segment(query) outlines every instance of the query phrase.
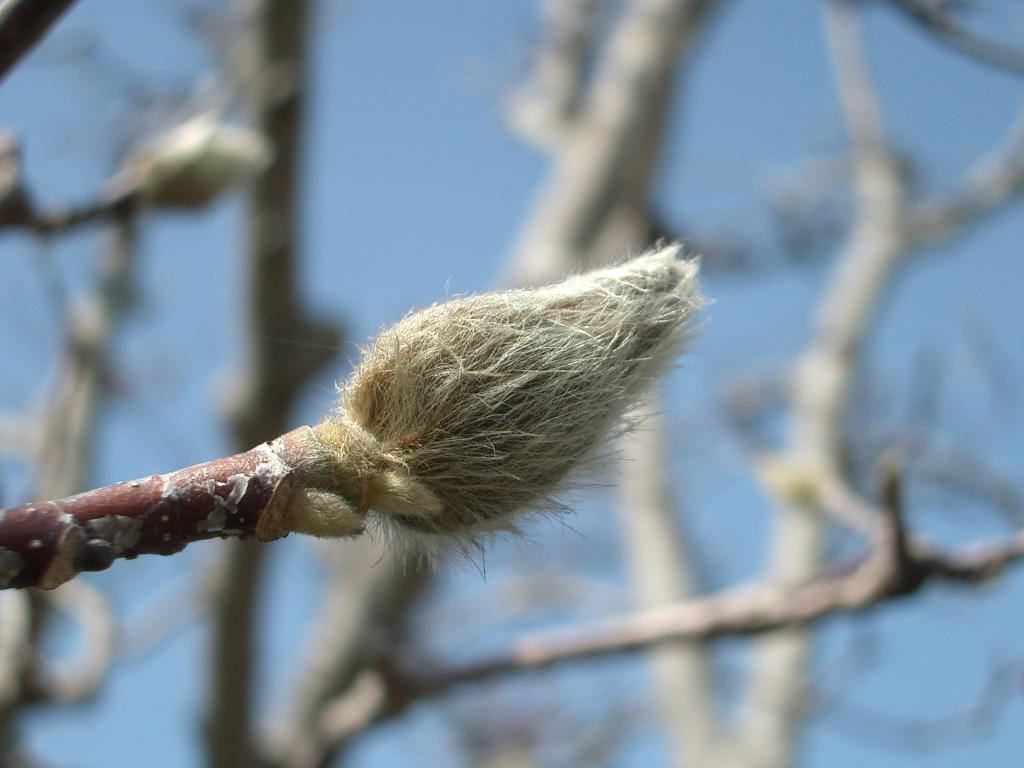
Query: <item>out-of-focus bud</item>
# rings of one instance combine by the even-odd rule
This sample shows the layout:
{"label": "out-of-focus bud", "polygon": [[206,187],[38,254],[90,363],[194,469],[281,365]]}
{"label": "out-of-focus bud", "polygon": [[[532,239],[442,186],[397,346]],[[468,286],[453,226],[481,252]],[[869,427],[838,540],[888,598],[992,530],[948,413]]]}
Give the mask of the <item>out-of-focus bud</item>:
{"label": "out-of-focus bud", "polygon": [[138,194],[144,204],[154,207],[194,209],[205,206],[221,194],[247,181],[270,162],[271,152],[267,142],[259,133],[244,127],[225,124],[219,121],[215,113],[207,112],[194,117],[159,136],[130,155],[118,180]]}

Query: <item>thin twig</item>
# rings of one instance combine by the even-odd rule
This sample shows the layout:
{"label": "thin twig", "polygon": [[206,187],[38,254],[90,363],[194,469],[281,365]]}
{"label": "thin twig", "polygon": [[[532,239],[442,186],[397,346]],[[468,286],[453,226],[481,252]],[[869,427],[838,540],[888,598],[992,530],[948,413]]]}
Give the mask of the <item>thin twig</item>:
{"label": "thin twig", "polygon": [[82,701],[94,695],[110,669],[115,641],[114,616],[109,602],[101,592],[83,581],[72,581],[49,593],[52,605],[75,621],[81,639],[78,653],[68,661],[59,664],[57,669],[48,668],[40,676],[45,699],[67,704]]}
{"label": "thin twig", "polygon": [[0,229],[26,229],[39,235],[49,235],[67,232],[84,226],[100,224],[113,220],[122,219],[137,203],[137,197],[133,190],[118,190],[95,201],[76,206],[45,210],[25,209],[19,216],[7,216],[0,223]]}
{"label": "thin twig", "polygon": [[591,623],[578,624],[564,629],[543,631],[524,636],[490,658],[460,666],[430,670],[430,665],[401,660],[393,673],[403,677],[419,696],[432,696],[462,684],[550,666],[558,663],[638,650],[669,641],[708,640],[739,635],[750,636],[785,628],[800,627],[843,613],[855,613],[917,593],[932,581],[971,585],[987,583],[998,576],[1006,566],[1024,559],[1024,530],[1006,537],[979,542],[944,553],[924,540],[909,536],[905,562],[880,540],[873,549],[855,560],[837,564],[797,586],[759,584],[732,588],[716,594]]}
{"label": "thin twig", "polygon": [[827,723],[860,741],[865,740],[888,749],[900,749],[915,754],[948,750],[983,738],[990,733],[999,718],[1011,703],[1015,681],[1021,667],[1021,658],[998,664],[991,669],[972,700],[958,709],[931,718],[913,718],[888,712],[882,712],[845,701],[835,695],[827,697]]}
{"label": "thin twig", "polygon": [[381,675],[371,669],[363,669],[342,693],[317,705],[315,722],[307,724],[304,738],[293,746],[285,764],[289,768],[324,768],[337,746],[366,728],[386,712],[390,694]]}
{"label": "thin twig", "polygon": [[1014,478],[1004,475],[980,457],[961,447],[950,447],[917,455],[908,467],[908,478],[941,488],[940,496],[944,499],[949,497],[949,492],[960,498],[973,498],[993,508],[998,516],[1013,526],[1024,525],[1024,492]]}
{"label": "thin twig", "polygon": [[1024,74],[1024,51],[1014,47],[980,36],[954,20],[951,14],[942,11],[926,0],[890,0],[890,4],[912,21],[959,52],[983,64],[993,66],[1019,74]]}
{"label": "thin twig", "polygon": [[[366,669],[376,664],[383,648],[390,647],[403,622],[407,610],[428,583],[429,569],[420,564],[402,564],[398,555],[379,541],[329,541],[328,572],[325,577],[324,596],[301,661],[294,693],[275,714],[271,748],[273,764],[290,766],[327,765],[351,731],[337,728],[337,720],[327,712],[354,690],[358,690],[357,681]],[[383,708],[381,704],[357,693],[348,711],[359,702],[372,706],[373,712],[366,722],[374,720]],[[360,718],[350,718],[347,722],[361,722]]]}
{"label": "thin twig", "polygon": [[902,224],[903,236],[909,246],[918,247],[946,239],[983,219],[1024,194],[1024,110],[1018,115],[1000,146],[976,163],[966,174],[959,187],[948,193],[933,195],[908,207],[906,218]]}

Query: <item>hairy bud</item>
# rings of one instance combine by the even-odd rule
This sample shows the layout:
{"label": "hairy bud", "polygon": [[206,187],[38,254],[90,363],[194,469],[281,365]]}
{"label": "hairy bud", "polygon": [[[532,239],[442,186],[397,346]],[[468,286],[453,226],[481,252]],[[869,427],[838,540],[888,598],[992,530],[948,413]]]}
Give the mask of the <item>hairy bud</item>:
{"label": "hairy bud", "polygon": [[314,429],[318,467],[306,469],[305,476],[319,478],[302,503],[293,505],[285,522],[291,529],[319,535],[345,535],[369,519],[411,534],[443,534],[446,538],[515,528],[517,512],[550,505],[551,495],[564,488],[566,478],[621,426],[628,411],[681,350],[699,304],[696,262],[679,260],[679,246],[663,248],[617,266],[579,275],[548,287],[491,293],[454,300],[411,314],[377,337],[342,390],[337,410]]}
{"label": "hairy bud", "polygon": [[218,196],[246,181],[267,166],[271,158],[270,148],[260,134],[248,128],[221,123],[213,113],[202,113],[166,132],[131,155],[121,176],[129,188],[138,189],[147,205],[158,207],[191,209],[205,206]]}

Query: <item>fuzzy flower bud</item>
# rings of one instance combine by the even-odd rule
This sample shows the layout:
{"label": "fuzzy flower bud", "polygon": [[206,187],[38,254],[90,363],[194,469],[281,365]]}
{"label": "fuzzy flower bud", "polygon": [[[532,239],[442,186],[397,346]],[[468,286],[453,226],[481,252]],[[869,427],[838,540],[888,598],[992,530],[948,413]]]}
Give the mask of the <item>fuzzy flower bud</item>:
{"label": "fuzzy flower bud", "polygon": [[338,409],[314,429],[317,458],[304,470],[305,477],[321,479],[306,487],[303,503],[292,504],[284,523],[293,530],[327,536],[350,534],[372,521],[405,533],[467,537],[483,532],[515,529],[517,512],[551,505],[551,495],[565,488],[565,479],[622,427],[626,414],[682,349],[700,301],[694,261],[679,260],[679,246],[663,248],[617,266],[579,275],[548,287],[497,292],[453,300],[411,314],[378,336],[342,389]]}

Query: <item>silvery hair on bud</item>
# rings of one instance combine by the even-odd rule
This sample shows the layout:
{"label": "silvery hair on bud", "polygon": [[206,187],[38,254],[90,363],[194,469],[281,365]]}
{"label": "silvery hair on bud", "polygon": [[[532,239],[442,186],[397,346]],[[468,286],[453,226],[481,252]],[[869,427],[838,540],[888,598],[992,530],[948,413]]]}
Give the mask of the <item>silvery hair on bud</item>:
{"label": "silvery hair on bud", "polygon": [[679,247],[670,245],[613,267],[578,275],[551,286],[491,293],[448,301],[411,314],[378,335],[341,391],[338,409],[314,430],[330,457],[330,482],[310,494],[306,510],[293,521],[294,529],[324,536],[346,532],[338,518],[376,520],[402,532],[468,539],[481,532],[515,529],[517,512],[549,506],[551,495],[564,488],[566,478],[621,426],[629,410],[682,349],[696,309],[700,307],[696,262],[679,259]]}

